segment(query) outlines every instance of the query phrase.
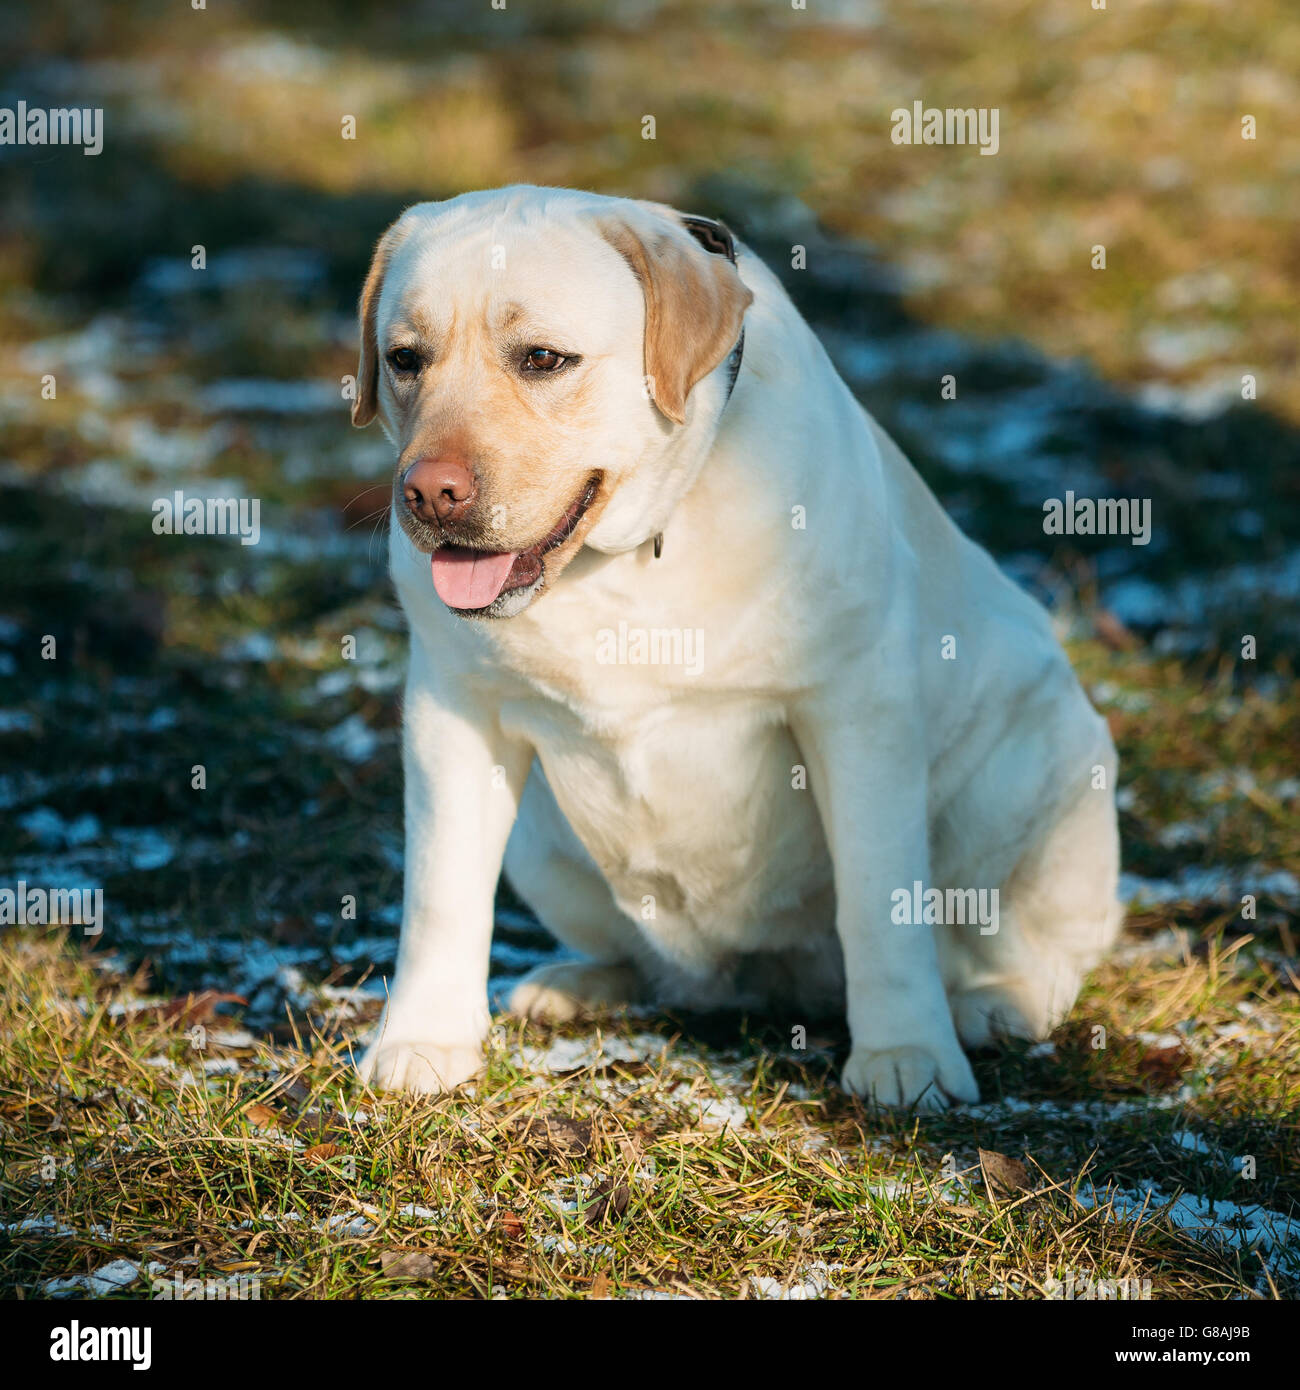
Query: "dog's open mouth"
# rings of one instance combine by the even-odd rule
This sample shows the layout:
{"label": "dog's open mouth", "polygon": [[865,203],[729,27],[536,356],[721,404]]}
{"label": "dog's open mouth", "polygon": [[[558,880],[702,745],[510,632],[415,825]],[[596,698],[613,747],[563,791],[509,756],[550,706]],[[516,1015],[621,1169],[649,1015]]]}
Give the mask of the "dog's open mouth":
{"label": "dog's open mouth", "polygon": [[432,579],[437,594],[449,608],[470,612],[487,608],[504,593],[533,586],[542,575],[544,554],[561,546],[572,535],[598,493],[601,475],[597,472],[589,478],[582,491],[549,534],[542,540],[524,551],[486,551],[458,545],[441,544],[432,552]]}

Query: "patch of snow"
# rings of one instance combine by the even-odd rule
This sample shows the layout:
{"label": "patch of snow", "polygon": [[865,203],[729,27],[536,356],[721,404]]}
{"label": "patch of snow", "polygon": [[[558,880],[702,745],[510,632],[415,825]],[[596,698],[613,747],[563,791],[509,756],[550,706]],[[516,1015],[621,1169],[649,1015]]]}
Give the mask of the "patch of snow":
{"label": "patch of snow", "polygon": [[1176,961],[1184,957],[1190,949],[1190,934],[1185,929],[1165,927],[1150,938],[1124,943],[1112,950],[1109,958],[1119,963]]}
{"label": "patch of snow", "polygon": [[299,415],[321,413],[342,409],[338,385],[328,381],[289,381],[270,379],[245,378],[219,381],[199,393],[196,404],[201,408],[215,414],[248,413],[264,413],[284,415]]}
{"label": "patch of snow", "polygon": [[1117,1187],[1093,1188],[1077,1198],[1086,1207],[1110,1206],[1117,1218],[1149,1221],[1161,1216],[1178,1228],[1206,1241],[1244,1251],[1256,1250],[1277,1256],[1282,1262],[1300,1269],[1300,1220],[1274,1212],[1257,1205],[1239,1205],[1226,1199],[1212,1200],[1189,1194],[1170,1199],[1152,1184],[1143,1182],[1141,1191],[1135,1192]]}
{"label": "patch of snow", "polygon": [[85,813],[72,820],[67,820],[54,809],[48,806],[39,806],[17,818],[19,826],[37,839],[43,847],[62,848],[85,844],[100,838],[102,828],[97,818],[91,813]]}
{"label": "patch of snow", "polygon": [[244,662],[263,663],[273,660],[278,654],[278,646],[276,640],[268,633],[257,631],[250,631],[233,641],[228,643],[222,648],[221,655],[223,660],[234,662]]}
{"label": "patch of snow", "polygon": [[140,1265],[126,1259],[111,1261],[90,1275],[79,1275],[45,1281],[41,1286],[42,1293],[49,1298],[83,1297],[102,1297],[129,1287],[140,1278]]}
{"label": "patch of snow", "polygon": [[163,867],[172,861],[176,849],[162,832],[154,828],[115,829],[111,837],[114,843],[126,851],[126,856],[132,868],[139,871],[147,871]]}
{"label": "patch of snow", "polygon": [[696,1123],[703,1128],[721,1128],[742,1129],[749,1126],[750,1120],[744,1105],[734,1096],[713,1097],[700,1095],[692,1091],[690,1083],[682,1082],[667,1094],[665,1099],[693,1111]]}
{"label": "patch of snow", "polygon": [[110,1234],[103,1226],[97,1223],[84,1232],[72,1227],[60,1224],[53,1216],[45,1215],[36,1217],[29,1217],[0,1226],[6,1232],[12,1234],[33,1234],[56,1238],[66,1237],[108,1239]]}
{"label": "patch of snow", "polygon": [[614,1037],[588,1038],[555,1038],[545,1049],[527,1046],[518,1049],[514,1060],[528,1070],[545,1073],[566,1073],[615,1062],[645,1062],[656,1060],[667,1046],[666,1040],[656,1034],[638,1034],[626,1040]]}
{"label": "patch of snow", "polygon": [[1170,823],[1162,827],[1155,833],[1160,846],[1167,848],[1180,848],[1188,845],[1205,843],[1210,835],[1206,825],[1188,821]]}
{"label": "patch of snow", "polygon": [[823,1298],[835,1288],[829,1275],[842,1267],[817,1261],[785,1280],[767,1276],[758,1276],[751,1279],[751,1287],[758,1298],[785,1301],[799,1301]]}
{"label": "patch of snow", "polygon": [[443,1208],[435,1210],[409,1202],[398,1209],[398,1215],[424,1220],[444,1220],[450,1213],[452,1208]]}
{"label": "patch of snow", "polygon": [[1289,901],[1300,899],[1300,881],[1289,871],[1255,864],[1240,867],[1183,865],[1172,879],[1149,879],[1125,872],[1120,877],[1120,896],[1127,903],[1158,905],[1185,902],[1197,903],[1206,902],[1221,906],[1238,905],[1244,895],[1264,895]]}
{"label": "patch of snow", "polygon": [[360,1215],[339,1214],[328,1218],[324,1223],[317,1223],[312,1229],[351,1238],[364,1238],[376,1229],[374,1223]]}
{"label": "patch of snow", "polygon": [[553,1234],[547,1234],[534,1241],[535,1246],[544,1253],[562,1253],[575,1256],[584,1255],[602,1257],[611,1255],[613,1251],[609,1245],[601,1243],[585,1246],[578,1243],[570,1238]]}
{"label": "patch of snow", "polygon": [[327,747],[353,763],[363,763],[373,757],[378,748],[380,740],[378,734],[370,728],[362,714],[358,712],[349,716],[325,735],[324,741]]}

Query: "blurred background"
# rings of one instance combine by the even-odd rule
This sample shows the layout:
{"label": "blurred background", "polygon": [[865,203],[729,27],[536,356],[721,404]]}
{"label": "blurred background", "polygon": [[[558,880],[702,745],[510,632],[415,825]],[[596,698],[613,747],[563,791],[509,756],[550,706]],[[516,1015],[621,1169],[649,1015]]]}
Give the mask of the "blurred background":
{"label": "blurred background", "polygon": [[[1261,934],[1280,963],[1294,960],[1300,864],[1300,747],[1294,665],[1300,621],[1300,204],[1300,24],[1287,0],[1119,3],[1098,11],[1085,0],[809,0],[804,10],[778,0],[431,0],[389,7],[334,3],[46,3],[5,9],[0,105],[103,107],[104,150],[0,146],[0,683],[0,878],[105,888],[105,933],[87,946],[147,965],[157,988],[235,990],[269,1027],[291,1006],[333,1001],[345,1025],[391,966],[400,905],[401,837],[397,729],[404,635],[386,576],[387,447],[377,431],[353,432],[339,383],[356,368],[355,300],[373,242],[407,203],[512,181],[564,184],[666,201],[727,220],[781,275],[859,397],[897,437],[960,524],[1052,607],[1091,692],[1119,738],[1133,932],[1233,930],[1243,891],[1258,894]],[[151,502],[173,493],[261,499],[260,544],[153,534]],[[1151,499],[1153,541],[1043,535],[1043,501],[1065,493]],[[1000,110],[1000,151],[891,144],[891,110],[914,103]],[[539,959],[548,942],[504,888],[494,961],[499,984]]]}

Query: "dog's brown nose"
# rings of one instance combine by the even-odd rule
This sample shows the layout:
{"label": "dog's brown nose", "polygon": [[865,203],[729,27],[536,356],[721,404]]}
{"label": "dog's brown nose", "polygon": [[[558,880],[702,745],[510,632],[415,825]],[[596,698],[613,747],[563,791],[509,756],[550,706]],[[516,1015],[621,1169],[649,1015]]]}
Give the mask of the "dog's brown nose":
{"label": "dog's brown nose", "polygon": [[478,493],[477,482],[471,469],[462,461],[452,458],[422,458],[411,465],[403,476],[403,493],[408,508],[415,517],[429,524],[446,525],[462,520],[473,505]]}

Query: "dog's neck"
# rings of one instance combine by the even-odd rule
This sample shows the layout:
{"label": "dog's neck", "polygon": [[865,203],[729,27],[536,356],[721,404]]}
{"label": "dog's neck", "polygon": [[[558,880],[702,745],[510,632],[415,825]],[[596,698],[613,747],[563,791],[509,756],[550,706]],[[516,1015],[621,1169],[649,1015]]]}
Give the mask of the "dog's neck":
{"label": "dog's neck", "polygon": [[615,500],[617,515],[605,512],[598,519],[583,544],[603,554],[622,554],[652,545],[655,537],[665,533],[673,513],[694,485],[727,422],[727,405],[733,390],[722,365],[692,391],[688,407],[688,420],[684,426],[672,426],[671,438],[656,444],[653,465],[640,467],[618,488]]}

